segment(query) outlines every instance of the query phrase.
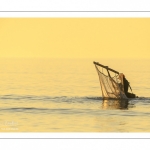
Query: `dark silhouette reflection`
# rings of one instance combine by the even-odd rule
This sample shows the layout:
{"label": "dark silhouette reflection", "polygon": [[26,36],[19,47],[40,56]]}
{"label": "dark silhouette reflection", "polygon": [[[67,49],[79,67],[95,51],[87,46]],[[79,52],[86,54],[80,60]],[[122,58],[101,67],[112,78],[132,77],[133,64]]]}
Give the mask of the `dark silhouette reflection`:
{"label": "dark silhouette reflection", "polygon": [[102,108],[105,109],[128,109],[128,100],[126,99],[118,100],[120,99],[107,99],[109,100],[106,99],[104,100],[103,100],[102,104]]}

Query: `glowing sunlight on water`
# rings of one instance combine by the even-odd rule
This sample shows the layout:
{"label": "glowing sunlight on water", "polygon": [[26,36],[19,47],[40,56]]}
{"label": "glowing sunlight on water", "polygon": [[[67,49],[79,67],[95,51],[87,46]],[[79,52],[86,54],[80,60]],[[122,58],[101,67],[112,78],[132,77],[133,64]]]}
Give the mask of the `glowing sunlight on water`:
{"label": "glowing sunlight on water", "polygon": [[[150,114],[149,110],[150,104],[150,99],[149,88],[150,82],[149,78],[150,74],[150,69],[146,66],[150,65],[150,60],[121,60],[117,59],[112,60],[90,59],[43,59],[0,59],[0,66],[1,89],[0,96],[0,132],[149,132],[150,120]],[[121,101],[119,100],[104,100],[102,99],[98,76],[92,61],[97,61],[114,69],[125,74],[131,85],[134,93],[136,93],[140,98]]]}

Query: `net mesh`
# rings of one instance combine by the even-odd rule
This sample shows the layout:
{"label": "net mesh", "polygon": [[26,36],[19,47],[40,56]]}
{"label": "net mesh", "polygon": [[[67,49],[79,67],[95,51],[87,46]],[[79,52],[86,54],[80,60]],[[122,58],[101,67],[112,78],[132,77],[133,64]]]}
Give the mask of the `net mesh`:
{"label": "net mesh", "polygon": [[125,94],[124,92],[123,83],[122,77],[118,74],[108,72],[108,70],[95,64],[96,69],[98,73],[101,89],[102,91],[102,95],[104,99],[128,99]]}

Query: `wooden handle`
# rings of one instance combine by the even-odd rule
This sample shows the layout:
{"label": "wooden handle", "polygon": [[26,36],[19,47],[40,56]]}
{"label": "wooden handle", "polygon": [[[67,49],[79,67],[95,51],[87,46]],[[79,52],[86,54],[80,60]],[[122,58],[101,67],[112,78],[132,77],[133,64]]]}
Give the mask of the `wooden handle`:
{"label": "wooden handle", "polygon": [[102,67],[115,73],[119,74],[119,72],[112,69],[107,66],[105,66],[97,62],[93,62],[94,64]]}

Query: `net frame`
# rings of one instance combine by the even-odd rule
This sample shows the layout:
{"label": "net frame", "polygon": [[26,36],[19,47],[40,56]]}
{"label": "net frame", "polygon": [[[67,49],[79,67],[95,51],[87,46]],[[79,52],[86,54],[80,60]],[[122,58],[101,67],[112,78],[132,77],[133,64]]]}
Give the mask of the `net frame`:
{"label": "net frame", "polygon": [[[124,92],[124,86],[122,81],[122,76],[120,76],[119,72],[118,72],[111,69],[108,70],[108,69],[108,67],[106,66],[103,67],[103,65],[99,66],[101,65],[94,63],[99,77],[100,87],[101,87],[102,95],[103,99],[128,99]],[[113,70],[110,72],[110,71],[109,70]]]}

